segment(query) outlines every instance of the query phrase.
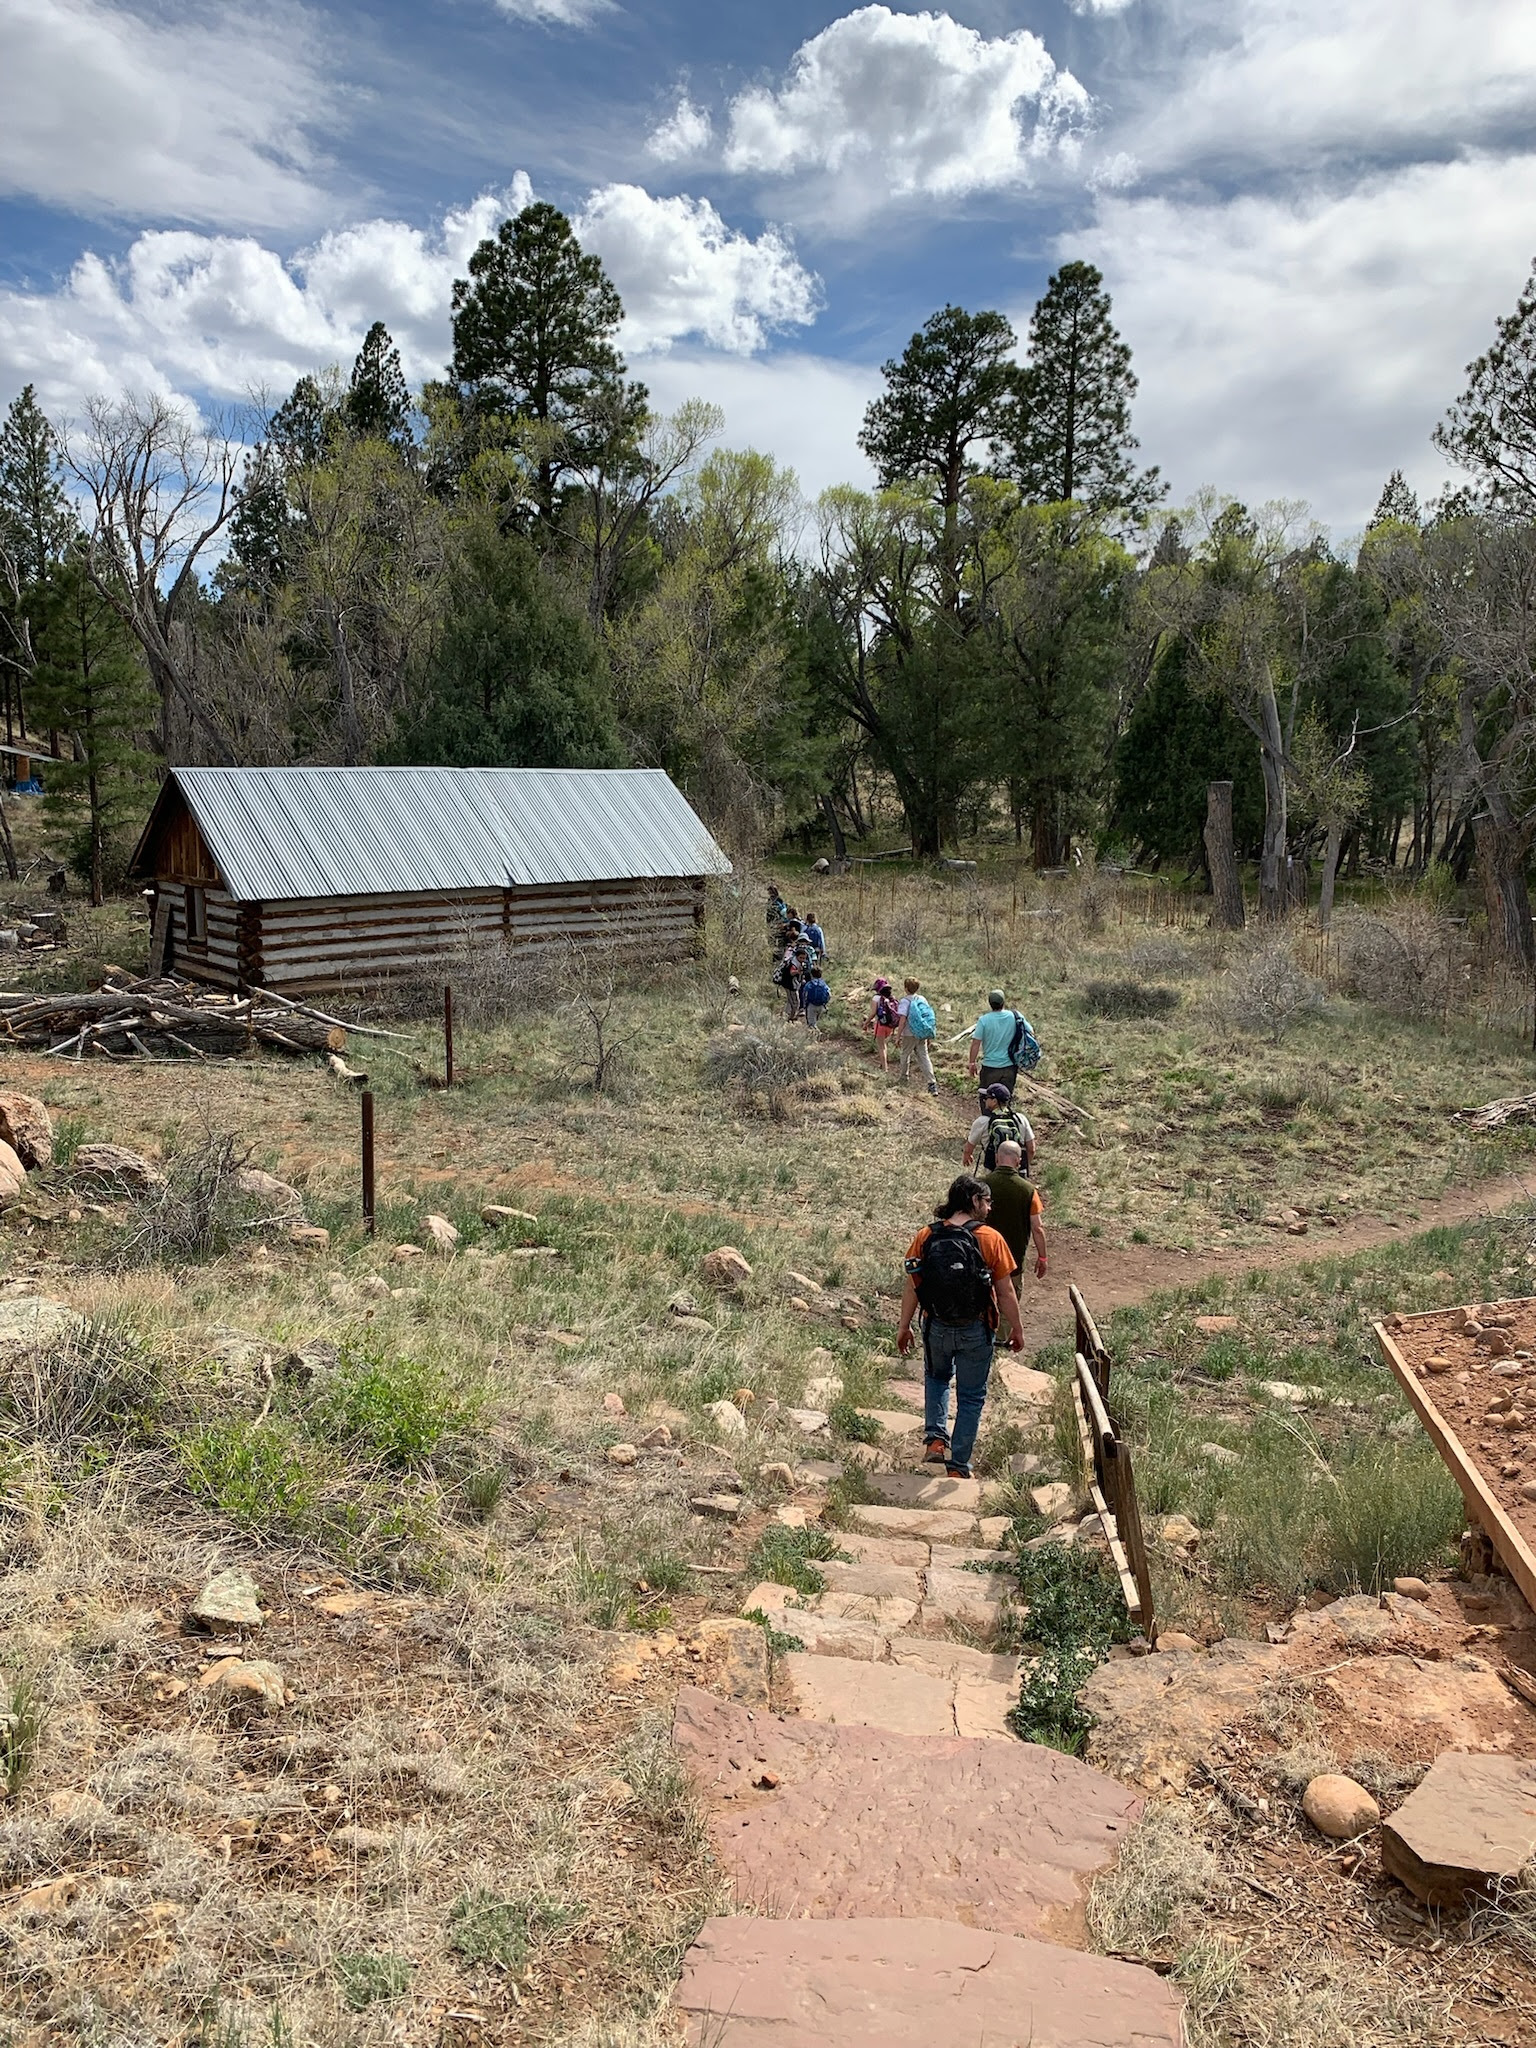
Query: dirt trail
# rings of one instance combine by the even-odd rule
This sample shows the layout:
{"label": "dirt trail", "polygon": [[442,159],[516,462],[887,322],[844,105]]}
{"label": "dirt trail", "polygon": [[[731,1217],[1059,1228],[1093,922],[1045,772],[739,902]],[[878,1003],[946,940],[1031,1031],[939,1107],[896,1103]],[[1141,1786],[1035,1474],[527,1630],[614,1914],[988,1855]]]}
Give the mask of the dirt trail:
{"label": "dirt trail", "polygon": [[1029,1281],[1022,1300],[1026,1346],[1037,1346],[1049,1340],[1070,1313],[1065,1290],[1075,1282],[1097,1317],[1138,1302],[1157,1290],[1188,1285],[1212,1274],[1236,1274],[1254,1268],[1269,1269],[1361,1251],[1436,1228],[1489,1217],[1536,1197],[1536,1179],[1507,1174],[1419,1204],[1417,1216],[1389,1218],[1374,1212],[1360,1214],[1335,1230],[1313,1221],[1305,1237],[1277,1233],[1272,1244],[1191,1252],[1148,1245],[1112,1246],[1073,1226],[1047,1227],[1049,1258],[1046,1282]]}

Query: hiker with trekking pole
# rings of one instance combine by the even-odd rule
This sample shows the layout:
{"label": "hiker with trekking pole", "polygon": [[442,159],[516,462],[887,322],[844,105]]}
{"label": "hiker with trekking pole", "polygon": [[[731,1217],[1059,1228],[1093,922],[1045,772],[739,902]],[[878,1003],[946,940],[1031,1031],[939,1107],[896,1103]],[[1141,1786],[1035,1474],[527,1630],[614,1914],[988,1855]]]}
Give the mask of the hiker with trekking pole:
{"label": "hiker with trekking pole", "polygon": [[[897,1350],[904,1356],[913,1349],[913,1318],[920,1315],[924,1361],[924,1463],[943,1464],[949,1478],[971,1478],[971,1459],[986,1398],[994,1347],[1000,1324],[1007,1324],[1009,1349],[1023,1350],[1022,1320],[1013,1278],[1016,1257],[1004,1237],[987,1223],[993,1195],[985,1183],[968,1174],[954,1179],[931,1224],[920,1231],[908,1247],[897,1337]],[[949,1418],[951,1384],[955,1394],[953,1430]]]}

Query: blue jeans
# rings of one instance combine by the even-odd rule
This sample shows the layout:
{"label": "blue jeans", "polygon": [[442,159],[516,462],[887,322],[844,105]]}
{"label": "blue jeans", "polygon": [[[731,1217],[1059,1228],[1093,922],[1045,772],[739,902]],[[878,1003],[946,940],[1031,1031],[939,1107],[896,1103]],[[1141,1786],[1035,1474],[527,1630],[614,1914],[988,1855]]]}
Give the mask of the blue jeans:
{"label": "blue jeans", "polygon": [[[949,1463],[969,1466],[985,1402],[993,1354],[993,1333],[983,1318],[963,1325],[949,1325],[930,1318],[923,1325],[925,1372],[924,1438],[939,1438],[949,1446]],[[950,1382],[955,1386],[955,1424],[952,1438],[948,1425]]]}

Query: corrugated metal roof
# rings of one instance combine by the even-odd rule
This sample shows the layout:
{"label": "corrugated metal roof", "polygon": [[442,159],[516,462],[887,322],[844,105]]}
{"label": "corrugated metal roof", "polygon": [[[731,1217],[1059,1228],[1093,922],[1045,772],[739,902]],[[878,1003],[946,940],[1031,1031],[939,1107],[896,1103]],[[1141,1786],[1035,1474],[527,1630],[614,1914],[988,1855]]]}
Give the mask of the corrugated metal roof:
{"label": "corrugated metal roof", "polygon": [[658,769],[570,770],[364,766],[343,767],[179,767],[171,772],[235,900],[260,901],[728,873],[731,865],[668,775]]}

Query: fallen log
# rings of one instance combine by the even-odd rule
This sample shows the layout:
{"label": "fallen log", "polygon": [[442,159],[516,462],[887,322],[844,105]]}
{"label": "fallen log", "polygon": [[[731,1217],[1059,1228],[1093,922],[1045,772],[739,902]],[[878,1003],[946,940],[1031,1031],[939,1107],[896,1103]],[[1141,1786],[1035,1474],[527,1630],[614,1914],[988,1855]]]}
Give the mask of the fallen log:
{"label": "fallen log", "polygon": [[1536,1094],[1520,1097],[1499,1099],[1480,1106],[1461,1109],[1453,1113],[1452,1120],[1466,1124],[1469,1128],[1485,1130],[1501,1128],[1510,1125],[1536,1121]]}

